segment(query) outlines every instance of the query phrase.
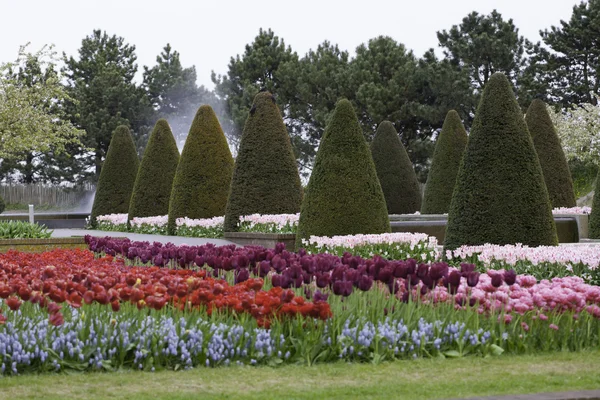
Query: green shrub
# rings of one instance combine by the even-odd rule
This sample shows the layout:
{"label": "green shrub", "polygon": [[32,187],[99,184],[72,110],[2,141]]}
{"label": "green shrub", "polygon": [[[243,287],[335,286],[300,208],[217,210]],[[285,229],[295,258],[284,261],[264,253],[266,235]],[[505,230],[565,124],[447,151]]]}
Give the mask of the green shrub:
{"label": "green shrub", "polygon": [[448,213],[457,175],[462,157],[467,143],[467,134],[457,112],[451,109],[447,114],[440,134],[437,140],[431,166],[425,188],[423,203],[421,212],[424,214],[443,214]]}
{"label": "green shrub", "polygon": [[576,202],[572,179],[563,149],[562,148],[558,135],[548,113],[545,102],[535,98],[528,109],[526,115],[526,122],[534,144],[542,170],[551,203],[553,207],[576,207]]}
{"label": "green shrub", "polygon": [[331,118],[325,130],[317,153],[313,170],[310,178],[300,214],[296,246],[302,247],[301,239],[306,239],[313,235],[322,236],[361,234],[373,234],[389,232],[390,227],[385,199],[370,152],[353,108],[348,100],[343,99],[338,102]]}
{"label": "green shrub", "polygon": [[379,181],[385,197],[387,208],[389,214],[411,214],[421,209],[421,197],[420,186],[412,164],[406,151],[392,123],[384,120],[379,126],[371,145],[371,152]]}
{"label": "green shrub", "polygon": [[129,209],[128,218],[130,220],[135,217],[143,217],[160,216],[168,214],[171,191],[175,174],[179,160],[179,151],[168,122],[164,119],[159,119],[156,124],[151,134],[144,152],[135,183]]}
{"label": "green shrub", "polygon": [[0,221],[0,239],[19,239],[50,238],[53,230],[48,230],[45,225],[40,225],[36,223],[31,223],[24,221],[11,220],[9,221]]}
{"label": "green shrub", "polygon": [[267,92],[260,92],[256,96],[251,110],[245,124],[235,165],[225,217],[224,227],[225,232],[238,231],[239,216],[257,213],[262,214],[289,214],[299,212],[302,199],[302,188],[295,159],[287,130],[273,96]]}
{"label": "green shrub", "polygon": [[3,198],[1,196],[0,198],[0,213],[1,213],[5,210],[6,206],[6,205]]}
{"label": "green shrub", "polygon": [[474,119],[468,142],[458,174],[449,212],[445,241],[445,247],[450,250],[463,245],[481,245],[487,243],[502,245],[519,243],[532,246],[557,245],[557,236],[551,206],[539,161],[530,135],[509,81],[502,73],[495,73],[486,85]]}
{"label": "green shrub", "polygon": [[592,239],[600,239],[600,173],[599,173],[595,184],[594,197],[592,203],[592,211],[590,216],[589,225],[589,237]]}
{"label": "green shrub", "polygon": [[233,169],[233,159],[223,131],[215,113],[210,105],[202,105],[198,110],[193,121],[182,152],[173,183],[169,209],[168,229],[172,234],[175,230],[176,219],[182,217],[197,219],[211,218],[224,215]]}
{"label": "green shrub", "polygon": [[139,161],[134,143],[128,127],[121,125],[115,129],[100,174],[91,215],[91,225],[96,226],[96,216],[117,213],[128,213],[133,189],[139,166]]}

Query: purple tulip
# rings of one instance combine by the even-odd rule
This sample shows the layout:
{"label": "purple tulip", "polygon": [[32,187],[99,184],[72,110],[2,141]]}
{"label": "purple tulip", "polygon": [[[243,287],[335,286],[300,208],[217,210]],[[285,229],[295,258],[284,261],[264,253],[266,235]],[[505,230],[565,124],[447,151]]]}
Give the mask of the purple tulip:
{"label": "purple tulip", "polygon": [[461,280],[461,274],[459,271],[455,270],[449,274],[448,279],[448,284],[449,286],[458,288],[460,284]]}
{"label": "purple tulip", "polygon": [[416,274],[421,279],[428,275],[429,267],[427,264],[422,263],[418,266]]}
{"label": "purple tulip", "polygon": [[328,300],[329,294],[324,293],[320,292],[322,291],[316,290],[313,297],[313,302],[317,303],[320,302],[325,302]]}
{"label": "purple tulip", "polygon": [[270,262],[265,260],[266,261],[261,261],[259,265],[259,276],[261,277],[265,277],[271,270],[271,264]]}
{"label": "purple tulip", "polygon": [[467,283],[469,287],[476,287],[479,281],[480,273],[476,271],[472,271],[468,273],[467,278]]}
{"label": "purple tulip", "polygon": [[358,288],[362,291],[366,291],[370,290],[373,284],[373,280],[370,276],[366,275],[362,275],[358,280]]}
{"label": "purple tulip", "polygon": [[499,273],[495,273],[491,275],[491,282],[492,286],[496,287],[496,288],[501,286],[503,282],[502,276],[503,275]]}
{"label": "purple tulip", "polygon": [[240,268],[242,269],[237,270],[235,274],[235,284],[247,281],[250,277],[250,275],[248,269],[244,268]]}
{"label": "purple tulip", "polygon": [[509,270],[504,272],[504,281],[505,281],[507,285],[511,286],[514,284],[515,284],[517,276],[516,272],[512,269]]}
{"label": "purple tulip", "polygon": [[475,271],[475,265],[473,264],[465,263],[461,263],[460,266],[460,270],[463,277],[467,277],[467,275],[471,272]]}
{"label": "purple tulip", "polygon": [[350,295],[352,293],[353,287],[352,282],[348,281],[337,281],[333,283],[333,287],[332,287],[334,294],[339,295],[346,297]]}
{"label": "purple tulip", "polygon": [[317,287],[322,288],[328,287],[331,281],[331,276],[327,273],[316,273],[316,281]]}

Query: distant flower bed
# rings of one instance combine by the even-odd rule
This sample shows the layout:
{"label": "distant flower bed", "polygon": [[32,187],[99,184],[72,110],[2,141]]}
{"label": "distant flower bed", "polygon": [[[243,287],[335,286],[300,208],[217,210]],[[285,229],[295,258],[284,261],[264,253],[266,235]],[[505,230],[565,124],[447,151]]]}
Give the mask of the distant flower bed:
{"label": "distant flower bed", "polygon": [[303,239],[303,245],[308,253],[327,253],[341,256],[346,252],[363,257],[370,257],[377,255],[390,260],[402,260],[410,258],[414,258],[420,261],[433,261],[439,259],[439,252],[436,238],[423,233],[409,233],[400,232],[396,233],[347,235],[343,236],[324,237],[312,236],[308,239]]}
{"label": "distant flower bed", "polygon": [[585,206],[583,207],[575,207],[569,208],[565,207],[555,208],[552,210],[553,214],[590,214],[591,212],[591,207]]}
{"label": "distant flower bed", "polygon": [[[168,235],[167,229],[168,216],[142,217],[136,217],[131,220],[129,228],[127,225],[128,214],[110,214],[97,217],[98,230],[111,231],[131,232],[145,234],[153,234]],[[176,236],[217,238],[223,236],[223,227],[224,217],[216,217],[204,219],[191,219],[186,217],[177,219],[175,232]]]}
{"label": "distant flower bed", "polygon": [[487,244],[480,246],[463,246],[453,251],[447,250],[445,256],[451,263],[468,262],[476,264],[480,269],[499,269],[514,268],[517,273],[534,275],[540,279],[547,279],[575,275],[583,278],[586,283],[600,284],[600,246],[588,245],[574,245],[530,247],[519,244],[502,246]]}
{"label": "distant flower bed", "polygon": [[267,214],[263,215],[259,214],[254,214],[240,217],[239,230],[243,232],[283,233],[296,233],[299,219],[299,213],[295,214]]}

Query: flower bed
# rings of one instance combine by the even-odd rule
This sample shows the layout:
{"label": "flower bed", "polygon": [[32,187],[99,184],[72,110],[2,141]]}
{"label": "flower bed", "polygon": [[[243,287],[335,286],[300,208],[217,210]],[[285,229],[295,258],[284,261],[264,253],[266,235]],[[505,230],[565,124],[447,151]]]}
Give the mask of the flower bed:
{"label": "flower bed", "polygon": [[[130,231],[135,233],[168,235],[167,229],[168,216],[142,217],[135,217],[130,222],[130,227],[127,226],[128,214],[111,214],[97,217],[98,225],[98,230],[111,231],[119,231],[123,232]],[[202,219],[191,219],[186,217],[184,218],[177,218],[175,232],[176,236],[197,237],[218,238],[223,236],[223,227],[224,217],[217,217]]]}
{"label": "flower bed", "polygon": [[365,235],[353,235],[326,237],[311,236],[308,240],[303,239],[303,244],[307,252],[312,253],[328,253],[340,256],[347,252],[364,257],[371,257],[374,255],[379,255],[387,259],[398,260],[402,259],[415,258],[419,260],[428,262],[438,259],[439,253],[437,246],[437,240],[433,237],[420,233],[399,233],[392,233]]}
{"label": "flower bed", "polygon": [[591,207],[587,206],[582,206],[584,207],[570,207],[572,208],[564,207],[554,208],[552,211],[553,214],[585,214],[589,215],[591,212]]}
{"label": "flower bed", "polygon": [[482,246],[463,246],[453,251],[446,251],[446,258],[453,263],[468,262],[476,264],[481,270],[490,269],[500,269],[513,268],[519,273],[533,274],[539,279],[548,279],[574,275],[583,278],[585,282],[591,283],[596,285],[600,284],[600,246],[588,245],[575,245],[531,247],[519,245],[508,245],[502,246],[486,244]]}
{"label": "flower bed", "polygon": [[[56,250],[38,255],[13,252],[0,255],[0,370],[3,375],[33,371],[140,369],[150,370],[238,364],[314,363],[339,360],[376,362],[401,358],[462,356],[467,354],[494,355],[505,351],[519,353],[541,350],[580,350],[600,344],[600,289],[573,277],[537,283],[533,276],[519,276],[512,271],[493,271],[480,275],[473,265],[463,264],[459,270],[442,263],[420,264],[413,260],[389,261],[377,256],[369,259],[348,255],[291,253],[281,249],[206,245],[197,247],[165,245],[85,237],[95,251],[118,254],[96,257],[89,251]],[[162,267],[138,265],[145,259],[158,261]],[[175,262],[187,269],[175,269]]]}
{"label": "flower bed", "polygon": [[280,214],[268,215],[254,214],[240,217],[239,228],[239,232],[251,232],[274,233],[287,234],[296,233],[299,219],[299,213],[295,214]]}

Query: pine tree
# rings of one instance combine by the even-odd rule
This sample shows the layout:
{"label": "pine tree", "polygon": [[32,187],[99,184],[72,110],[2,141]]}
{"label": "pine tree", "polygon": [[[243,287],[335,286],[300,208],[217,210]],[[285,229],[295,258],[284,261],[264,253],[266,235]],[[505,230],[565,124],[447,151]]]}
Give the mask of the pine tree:
{"label": "pine tree", "polygon": [[437,140],[432,162],[425,188],[423,203],[421,212],[424,214],[443,214],[448,213],[457,175],[462,157],[467,143],[467,134],[457,112],[451,109],[447,114],[445,121],[440,134]]}
{"label": "pine tree", "polygon": [[273,95],[268,92],[260,92],[256,96],[244,128],[235,165],[225,217],[225,231],[236,231],[240,216],[256,213],[266,214],[295,213],[299,211],[302,200],[302,188],[289,137],[287,131]]}
{"label": "pine tree", "polygon": [[326,236],[390,232],[390,227],[385,199],[370,152],[352,105],[347,99],[341,99],[338,103],[326,128],[317,153],[315,162],[301,210],[296,243],[297,247],[302,247],[302,239],[308,239],[311,235]]}
{"label": "pine tree", "polygon": [[189,131],[174,178],[170,201],[168,226],[170,232],[174,232],[177,218],[186,217],[195,219],[208,218],[224,215],[233,169],[233,159],[221,126],[212,108],[208,105],[203,105],[198,110]]}
{"label": "pine tree", "polygon": [[159,216],[168,214],[171,191],[174,177],[179,161],[179,152],[173,135],[168,122],[164,119],[159,119],[152,132],[145,150],[136,179],[129,209],[128,218]]}
{"label": "pine tree", "polygon": [[411,214],[421,209],[421,197],[420,186],[407,152],[400,140],[399,136],[391,122],[383,121],[379,126],[371,146],[371,152],[379,181],[383,191],[389,214]]}
{"label": "pine tree", "polygon": [[572,180],[569,168],[556,130],[551,120],[545,103],[538,99],[534,99],[528,109],[526,115],[526,122],[534,144],[542,169],[550,200],[553,207],[575,207],[576,203]]}
{"label": "pine tree", "polygon": [[495,73],[485,87],[474,121],[458,175],[450,207],[444,247],[451,249],[464,245],[481,245],[487,243],[502,245],[520,243],[532,246],[557,245],[557,236],[550,202],[539,161],[533,143],[510,83],[503,73]]}
{"label": "pine tree", "polygon": [[102,166],[91,215],[92,226],[96,225],[96,220],[97,216],[115,213],[128,213],[134,185],[138,171],[139,161],[134,144],[133,139],[127,126],[121,125],[116,128],[109,145],[106,158]]}

